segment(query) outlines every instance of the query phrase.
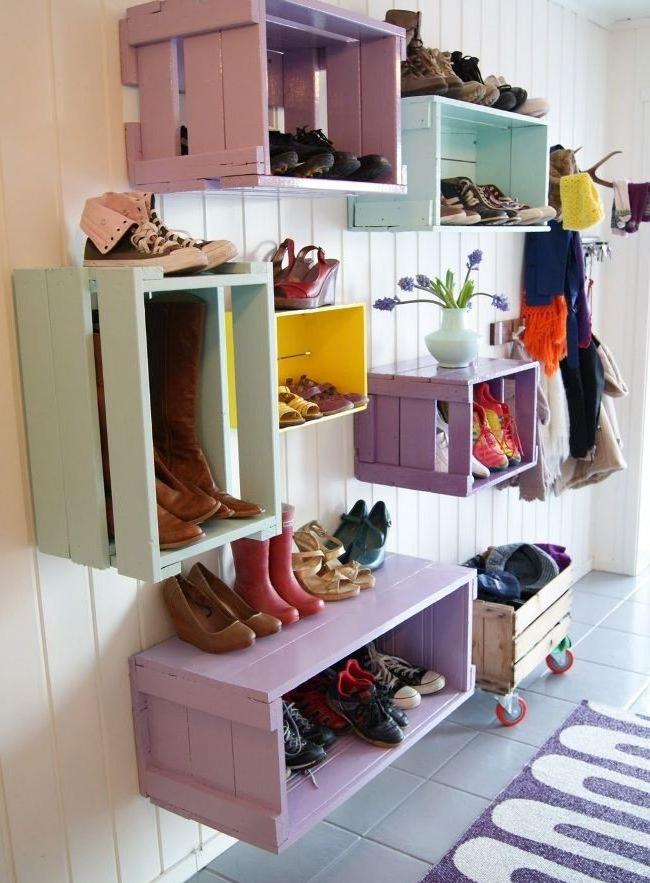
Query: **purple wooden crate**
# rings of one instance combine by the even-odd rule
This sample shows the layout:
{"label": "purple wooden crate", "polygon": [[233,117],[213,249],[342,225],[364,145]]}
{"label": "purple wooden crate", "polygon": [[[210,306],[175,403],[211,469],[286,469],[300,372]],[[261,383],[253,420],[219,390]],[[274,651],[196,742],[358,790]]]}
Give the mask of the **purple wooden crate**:
{"label": "purple wooden crate", "polygon": [[[475,573],[469,569],[391,554],[377,576],[377,586],[352,600],[327,606],[324,612],[283,629],[280,634],[257,641],[250,650],[215,656],[174,638],[132,657],[130,663],[140,791],[158,805],[273,852],[279,852],[299,838],[445,718],[473,693],[475,673],[471,663],[472,603],[475,596]],[[314,773],[318,787],[309,778],[295,777],[286,782],[282,738],[282,695],[372,640],[414,662],[443,672],[447,682],[444,691],[424,698],[419,708],[409,712],[410,726],[405,740],[394,750],[379,749],[349,734],[339,739],[323,764]]]}
{"label": "purple wooden crate", "polygon": [[[467,369],[443,369],[428,359],[386,366],[372,371],[368,377],[369,407],[355,418],[355,476],[362,481],[462,497],[501,483],[534,466],[537,460],[537,400],[538,364],[506,359],[480,359]],[[489,383],[492,394],[502,401],[508,401],[515,415],[523,450],[522,463],[484,479],[474,479],[471,473],[471,433],[474,386],[484,382]],[[435,444],[438,401],[447,403],[449,411],[449,432],[448,471],[440,471]]]}
{"label": "purple wooden crate", "polygon": [[[300,192],[306,188],[329,191],[402,192],[401,178],[399,62],[405,51],[405,34],[401,28],[313,0],[160,0],[128,9],[119,27],[123,84],[139,87],[140,122],[126,124],[126,135],[129,176],[133,186],[158,192],[193,189],[267,187]],[[327,131],[340,148],[360,154],[381,153],[390,160],[393,171],[387,182],[361,185],[325,180],[316,182],[270,176],[268,106],[284,106],[286,130],[307,125],[316,127],[319,114],[317,74],[321,69],[327,73]],[[181,155],[180,124],[188,129],[188,155]]]}

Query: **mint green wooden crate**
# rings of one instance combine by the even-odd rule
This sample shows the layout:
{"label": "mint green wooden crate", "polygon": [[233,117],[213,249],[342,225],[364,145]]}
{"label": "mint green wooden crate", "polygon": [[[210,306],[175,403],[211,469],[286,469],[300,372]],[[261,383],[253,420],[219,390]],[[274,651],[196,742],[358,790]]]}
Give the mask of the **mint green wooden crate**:
{"label": "mint green wooden crate", "polygon": [[[549,140],[547,123],[543,120],[434,96],[402,99],[402,158],[406,168],[407,194],[388,197],[376,196],[355,196],[348,199],[348,222],[350,229],[366,230],[421,231],[441,230],[461,232],[477,228],[461,225],[440,226],[440,182],[442,178],[465,175],[478,184],[494,184],[507,193],[532,206],[547,205]],[[547,225],[527,227],[519,225],[489,227],[494,232],[546,232]]]}
{"label": "mint green wooden crate", "polygon": [[[275,322],[270,264],[225,264],[217,274],[164,278],[160,268],[20,270],[13,275],[30,469],[38,545],[42,551],[98,568],[116,567],[121,574],[153,582],[180,570],[182,561],[244,536],[264,539],[280,531],[279,446],[277,406]],[[258,518],[215,520],[202,525],[206,538],[178,550],[159,550],[144,301],[164,292],[182,292],[200,295],[208,304],[200,389],[198,435],[217,482],[231,491],[238,484],[243,497],[260,502],[267,510]],[[115,544],[108,542],[98,421],[92,334],[92,307],[99,309],[115,534]],[[238,432],[230,430],[224,302],[228,291],[231,297],[237,386]],[[239,482],[235,481],[235,459],[238,463]]]}

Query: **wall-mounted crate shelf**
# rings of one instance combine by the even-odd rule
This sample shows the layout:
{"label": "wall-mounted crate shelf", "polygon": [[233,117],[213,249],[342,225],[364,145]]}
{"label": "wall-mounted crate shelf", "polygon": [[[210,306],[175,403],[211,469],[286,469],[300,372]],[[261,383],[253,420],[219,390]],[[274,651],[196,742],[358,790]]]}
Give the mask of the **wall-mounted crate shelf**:
{"label": "wall-mounted crate shelf", "polygon": [[[348,304],[309,310],[276,312],[278,367],[278,382],[283,383],[288,378],[298,378],[304,374],[316,380],[332,383],[341,393],[353,392],[367,396],[366,316],[364,304]],[[296,429],[347,416],[354,412],[346,412],[298,426]],[[366,404],[355,408],[354,414],[366,410]],[[292,431],[292,427],[281,431]]]}
{"label": "wall-mounted crate shelf", "polygon": [[[277,383],[282,386],[288,378],[298,378],[304,374],[313,379],[334,384],[341,392],[367,395],[366,313],[364,304],[355,303],[305,310],[292,310],[276,313],[277,369]],[[231,425],[237,426],[235,371],[230,320],[228,323],[228,345]],[[350,411],[325,417],[296,426],[281,428],[281,433],[296,431],[358,413],[367,409],[365,403]]]}
{"label": "wall-mounted crate shelf", "polygon": [[[362,481],[462,497],[466,497],[507,480],[535,465],[537,458],[536,427],[538,364],[506,359],[478,359],[474,365],[463,369],[443,369],[430,360],[419,367],[409,362],[371,371],[368,384],[370,400],[368,409],[355,419],[355,476]],[[493,396],[512,404],[523,448],[522,463],[484,479],[473,479],[471,472],[472,432],[472,407],[475,385],[488,381]],[[448,471],[441,471],[436,449],[437,405],[438,401],[448,403],[449,412]],[[506,393],[506,385],[514,387],[514,400]]]}
{"label": "wall-mounted crate shelf", "polygon": [[[13,274],[31,477],[39,549],[98,569],[114,566],[125,575],[151,581],[178,571],[183,560],[244,536],[263,538],[279,533],[279,468],[276,391],[273,378],[276,362],[272,284],[269,264],[225,264],[218,273],[185,277],[163,277],[161,268],[20,270]],[[181,292],[200,296],[208,304],[199,397],[198,437],[218,484],[234,490],[232,436],[229,426],[224,303],[226,290],[231,292],[237,377],[239,477],[242,495],[263,505],[267,511],[256,519],[214,520],[203,524],[205,538],[181,549],[159,549],[144,299]],[[108,543],[93,351],[93,308],[96,304],[100,323],[115,541]]]}
{"label": "wall-mounted crate shelf", "polygon": [[[331,604],[318,616],[305,619],[243,652],[212,656],[174,638],[131,658],[131,676],[139,774],[141,792],[158,805],[272,852],[280,852],[299,838],[445,718],[473,693],[474,669],[470,662],[472,600],[475,596],[475,572],[466,568],[442,565],[394,554],[377,573],[377,587],[341,604]],[[282,696],[323,669],[338,662],[371,640],[377,640],[388,651],[445,674],[446,685],[442,692],[424,697],[420,706],[408,712],[410,724],[403,742],[395,749],[381,749],[350,735],[342,736],[328,753],[327,760],[312,773],[318,788],[309,777],[295,776],[286,782],[282,727]]]}
{"label": "wall-mounted crate shelf", "polygon": [[[498,703],[510,713],[510,723],[520,715],[525,716],[526,706],[519,703],[513,693],[521,682],[557,648],[568,635],[571,619],[573,572],[569,566],[519,608],[483,600],[475,600],[473,612],[473,661],[476,667],[477,686],[500,697],[506,697],[511,703]],[[565,665],[570,666],[570,656]]]}
{"label": "wall-mounted crate shelf", "polygon": [[[285,195],[306,195],[359,192],[388,194],[405,192],[401,184],[399,62],[406,48],[403,29],[314,0],[158,0],[129,8],[120,25],[122,83],[139,87],[140,122],[126,124],[126,136],[129,176],[133,187],[160,192],[213,189],[241,189]],[[393,172],[385,182],[361,183],[271,176],[268,107],[283,107],[285,131],[301,126],[323,126],[319,95],[321,70],[326,76],[327,132],[339,149],[361,154],[380,153],[389,159]],[[187,125],[188,153],[181,155],[180,125]]]}
{"label": "wall-mounted crate shelf", "polygon": [[[440,225],[440,181],[446,177],[466,176],[478,184],[495,184],[503,191],[532,206],[546,206],[548,199],[548,127],[545,121],[437,96],[402,99],[402,136],[403,158],[407,171],[408,194],[395,196],[359,196],[349,198],[349,229],[406,231],[429,230],[462,231],[484,229],[476,226]],[[548,226],[489,226],[490,232],[547,232]]]}

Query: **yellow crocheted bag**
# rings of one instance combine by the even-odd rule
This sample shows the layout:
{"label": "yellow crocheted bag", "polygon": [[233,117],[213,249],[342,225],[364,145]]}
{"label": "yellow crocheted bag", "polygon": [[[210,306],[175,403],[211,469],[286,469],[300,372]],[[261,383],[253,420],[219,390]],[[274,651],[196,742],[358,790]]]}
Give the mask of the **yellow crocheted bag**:
{"label": "yellow crocheted bag", "polygon": [[604,218],[605,214],[601,199],[595,184],[587,172],[583,172],[578,174],[563,176],[560,181],[560,189],[564,229],[580,231],[585,230],[601,222]]}

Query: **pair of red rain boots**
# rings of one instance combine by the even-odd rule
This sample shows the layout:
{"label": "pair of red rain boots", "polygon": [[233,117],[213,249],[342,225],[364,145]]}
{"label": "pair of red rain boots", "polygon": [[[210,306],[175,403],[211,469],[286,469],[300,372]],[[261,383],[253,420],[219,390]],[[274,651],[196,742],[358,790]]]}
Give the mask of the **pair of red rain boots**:
{"label": "pair of red rain boots", "polygon": [[294,576],[292,568],[292,550],[294,515],[295,508],[283,503],[282,512],[282,534],[265,541],[241,539],[231,543],[235,567],[235,591],[256,610],[278,618],[285,625],[295,622],[302,616],[314,615],[324,609],[324,602],[304,591]]}

